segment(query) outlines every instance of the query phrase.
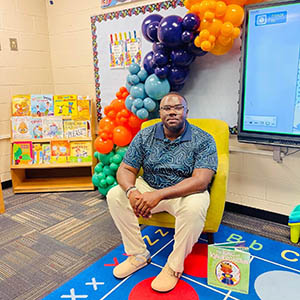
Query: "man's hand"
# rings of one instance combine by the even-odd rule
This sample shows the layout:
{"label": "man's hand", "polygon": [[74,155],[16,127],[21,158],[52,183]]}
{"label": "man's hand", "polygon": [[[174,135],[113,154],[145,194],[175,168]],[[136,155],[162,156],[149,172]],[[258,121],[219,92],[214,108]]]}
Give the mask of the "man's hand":
{"label": "man's hand", "polygon": [[138,190],[134,190],[130,192],[129,197],[130,204],[133,209],[134,212],[137,217],[139,217],[139,216],[136,210],[136,206],[139,198],[142,194]]}
{"label": "man's hand", "polygon": [[145,218],[149,218],[151,215],[151,209],[155,207],[160,201],[161,199],[158,191],[154,191],[152,192],[146,192],[137,196],[136,198],[135,205],[134,209],[135,213],[138,217],[141,216]]}

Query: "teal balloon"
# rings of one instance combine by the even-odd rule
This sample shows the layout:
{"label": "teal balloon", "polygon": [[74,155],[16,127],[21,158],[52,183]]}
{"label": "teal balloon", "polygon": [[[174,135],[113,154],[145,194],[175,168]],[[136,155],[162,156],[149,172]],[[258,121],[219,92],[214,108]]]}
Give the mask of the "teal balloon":
{"label": "teal balloon", "polygon": [[135,99],[130,95],[129,94],[126,98],[125,103],[126,108],[129,110],[131,110],[132,104],[133,106],[133,102]]}
{"label": "teal balloon", "polygon": [[128,75],[127,78],[127,82],[130,84],[135,85],[139,83],[140,82],[140,78],[136,75]]}
{"label": "teal balloon", "polygon": [[113,162],[112,162],[109,167],[112,171],[116,172],[118,170],[119,166],[119,164],[117,164]]}
{"label": "teal balloon", "polygon": [[113,163],[120,164],[123,158],[119,153],[117,153],[113,156],[112,161]]}
{"label": "teal balloon", "polygon": [[142,99],[140,98],[138,98],[133,101],[133,105],[138,109],[142,108],[144,105],[144,103]]}
{"label": "teal balloon", "polygon": [[143,120],[148,118],[149,114],[148,110],[144,108],[141,108],[137,110],[136,114],[139,119]]}
{"label": "teal balloon", "polygon": [[101,154],[97,151],[94,152],[94,156],[98,161],[99,159],[99,154]]}
{"label": "teal balloon", "polygon": [[146,70],[145,69],[141,69],[137,74],[138,78],[139,76],[140,81],[144,82],[147,78],[148,76],[148,74]]}
{"label": "teal balloon", "polygon": [[133,114],[134,112],[135,116],[138,109],[133,105],[132,105],[131,110]]}
{"label": "teal balloon", "polygon": [[110,175],[114,175],[114,173],[110,168],[110,167],[106,165],[105,167],[104,165],[103,172],[106,176]]}
{"label": "teal balloon", "polygon": [[102,162],[99,162],[95,167],[95,172],[98,173],[102,171],[103,170],[103,166],[104,166]]}
{"label": "teal balloon", "polygon": [[121,155],[123,158],[124,156],[127,151],[128,147],[127,146],[125,147],[119,147],[116,149],[116,153]]}
{"label": "teal balloon", "polygon": [[100,172],[97,174],[100,182],[101,179],[105,179],[106,178],[106,174],[104,172]]}
{"label": "teal balloon", "polygon": [[126,81],[125,86],[128,92],[129,90],[130,92],[131,87],[133,86],[127,82]]}
{"label": "teal balloon", "polygon": [[93,174],[92,178],[92,182],[95,186],[99,186],[100,180],[100,179],[97,174]]}
{"label": "teal balloon", "polygon": [[144,99],[143,102],[145,108],[150,112],[154,111],[156,108],[156,102],[152,99],[149,97],[148,97]]}
{"label": "teal balloon", "polygon": [[98,189],[99,193],[105,196],[106,196],[110,188],[106,188],[98,187]]}
{"label": "teal balloon", "polygon": [[164,96],[170,92],[170,85],[167,79],[160,79],[154,74],[152,74],[146,79],[145,84],[145,90],[148,96],[155,100],[159,100],[163,98]]}
{"label": "teal balloon", "polygon": [[109,175],[108,175],[106,179],[106,181],[108,185],[112,185],[115,181],[115,178],[113,176]]}
{"label": "teal balloon", "polygon": [[129,72],[132,74],[137,74],[140,70],[141,69],[139,65],[135,63],[132,63],[129,67]]}
{"label": "teal balloon", "polygon": [[99,158],[100,158],[99,160],[105,165],[111,164],[110,163],[110,158],[115,154],[114,151],[109,152],[108,154],[104,154],[100,153]]}
{"label": "teal balloon", "polygon": [[130,95],[135,98],[139,98],[144,99],[146,97],[145,88],[145,87],[143,83],[140,83],[136,85],[131,87],[130,91]]}
{"label": "teal balloon", "polygon": [[103,188],[107,187],[107,183],[106,179],[101,179],[99,183],[99,186]]}

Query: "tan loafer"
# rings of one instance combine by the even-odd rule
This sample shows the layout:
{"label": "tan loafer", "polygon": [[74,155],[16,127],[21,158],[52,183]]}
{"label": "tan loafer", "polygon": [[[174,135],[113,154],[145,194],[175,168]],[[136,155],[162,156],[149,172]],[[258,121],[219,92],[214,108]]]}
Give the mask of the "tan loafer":
{"label": "tan loafer", "polygon": [[115,267],[113,271],[113,275],[118,279],[122,279],[130,275],[149,264],[151,261],[151,257],[147,258],[139,255],[137,256],[132,255],[128,257],[125,261]]}
{"label": "tan loafer", "polygon": [[166,264],[162,270],[156,277],[152,282],[151,285],[152,289],[158,292],[168,292],[175,288],[176,285],[178,281],[181,276],[181,273],[177,273],[174,271]]}

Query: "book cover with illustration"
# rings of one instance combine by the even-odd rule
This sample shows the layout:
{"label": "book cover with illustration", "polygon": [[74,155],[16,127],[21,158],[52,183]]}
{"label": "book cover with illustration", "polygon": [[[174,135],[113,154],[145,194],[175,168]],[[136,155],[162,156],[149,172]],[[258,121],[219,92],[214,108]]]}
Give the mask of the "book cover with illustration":
{"label": "book cover with illustration", "polygon": [[78,115],[76,116],[80,119],[89,120],[91,111],[90,113],[91,100],[89,96],[78,96],[77,105]]}
{"label": "book cover with illustration", "polygon": [[50,164],[51,162],[51,148],[50,143],[43,143],[42,146],[42,151],[43,163],[46,164]]}
{"label": "book cover with illustration", "polygon": [[43,151],[42,144],[40,143],[33,143],[33,164],[42,164],[43,162]]}
{"label": "book cover with illustration", "polygon": [[48,138],[63,138],[63,121],[61,117],[57,117],[53,116],[55,117],[44,117],[42,118],[43,138],[47,139]]}
{"label": "book cover with illustration", "polygon": [[28,94],[24,95],[16,95],[12,96],[12,116],[29,116],[30,114],[30,95]]}
{"label": "book cover with illustration", "polygon": [[11,120],[12,138],[15,139],[30,139],[32,138],[30,132],[30,117],[12,117]]}
{"label": "book cover with illustration", "polygon": [[43,138],[43,131],[42,118],[29,118],[29,130],[31,138],[32,139],[39,139]]}
{"label": "book cover with illustration", "polygon": [[88,121],[80,120],[64,120],[63,124],[64,130],[64,137],[67,138],[86,137],[88,136]]}
{"label": "book cover with illustration", "polygon": [[215,244],[208,245],[208,250],[207,283],[210,285],[229,290],[246,294],[248,294],[249,288],[250,264],[250,257],[249,248],[245,246],[245,241],[239,241],[237,242],[231,242]]}
{"label": "book cover with illustration", "polygon": [[69,162],[70,152],[70,143],[66,140],[57,140],[55,141],[51,141],[50,145],[51,147],[51,162],[54,163],[64,163]]}
{"label": "book cover with illustration", "polygon": [[91,142],[87,141],[73,141],[75,142],[70,142],[70,162],[91,162],[92,160],[92,147]]}
{"label": "book cover with illustration", "polygon": [[77,117],[78,112],[77,103],[77,95],[54,95],[53,99],[54,101],[54,115],[57,116],[64,116]]}
{"label": "book cover with illustration", "polygon": [[24,141],[20,142],[14,142],[13,145],[13,164],[16,165],[27,165],[32,164],[33,160],[32,142],[30,141]]}
{"label": "book cover with illustration", "polygon": [[48,116],[53,116],[54,114],[53,95],[49,94],[32,94],[31,97],[31,116],[35,117]]}

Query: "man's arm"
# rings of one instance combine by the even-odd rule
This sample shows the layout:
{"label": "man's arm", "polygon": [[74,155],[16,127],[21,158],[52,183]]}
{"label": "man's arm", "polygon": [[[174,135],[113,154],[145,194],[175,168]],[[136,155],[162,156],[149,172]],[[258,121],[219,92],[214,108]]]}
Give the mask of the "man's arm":
{"label": "man's arm", "polygon": [[166,188],[160,189],[150,192],[143,193],[135,203],[133,207],[136,212],[137,216],[148,217],[152,208],[153,208],[162,200],[186,196],[192,194],[202,192],[206,190],[213,177],[215,172],[213,170],[204,168],[194,169],[191,177],[185,179],[175,185]]}
{"label": "man's arm", "polygon": [[186,196],[190,194],[202,192],[206,190],[213,177],[215,172],[210,169],[202,168],[200,169],[194,169],[191,177],[185,179],[173,186],[157,190],[160,199],[168,199]]}
{"label": "man's arm", "polygon": [[139,170],[123,162],[121,162],[116,175],[117,181],[118,183],[124,191],[127,191],[127,189],[135,185],[136,177],[138,173]]}

